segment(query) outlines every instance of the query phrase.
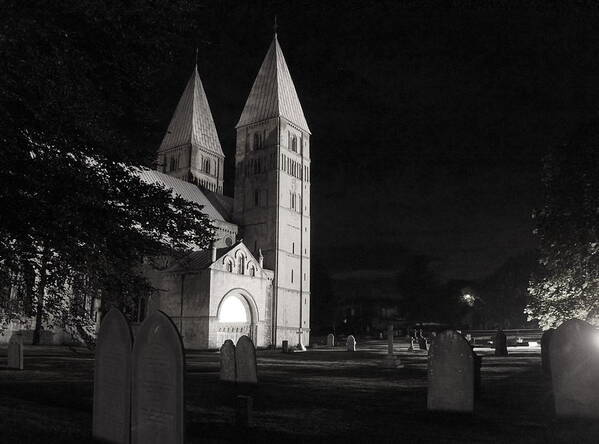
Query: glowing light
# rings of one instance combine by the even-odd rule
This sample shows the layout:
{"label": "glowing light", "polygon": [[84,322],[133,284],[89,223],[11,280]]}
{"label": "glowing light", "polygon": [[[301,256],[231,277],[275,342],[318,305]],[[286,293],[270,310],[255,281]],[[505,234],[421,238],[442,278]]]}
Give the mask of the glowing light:
{"label": "glowing light", "polygon": [[219,313],[219,321],[224,322],[248,322],[248,316],[244,302],[238,297],[233,296],[228,296],[223,302],[220,308]]}
{"label": "glowing light", "polygon": [[462,299],[467,305],[472,307],[473,306],[475,301],[475,297],[472,295],[467,293],[462,295]]}
{"label": "glowing light", "polygon": [[599,348],[599,330],[595,330],[593,333],[593,339],[592,337],[593,343],[597,348]]}

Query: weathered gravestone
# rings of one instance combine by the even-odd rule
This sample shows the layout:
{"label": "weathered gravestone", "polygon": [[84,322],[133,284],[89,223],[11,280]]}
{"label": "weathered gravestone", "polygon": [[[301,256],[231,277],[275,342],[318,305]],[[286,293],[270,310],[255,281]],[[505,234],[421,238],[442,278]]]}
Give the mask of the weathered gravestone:
{"label": "weathered gravestone", "polygon": [[12,335],[9,341],[8,348],[8,368],[13,369],[23,370],[24,368],[23,338],[21,334],[17,333]]}
{"label": "weathered gravestone", "polygon": [[349,335],[346,342],[346,350],[350,352],[355,352],[356,350],[356,341],[354,336],[353,335]]}
{"label": "weathered gravestone", "polygon": [[387,354],[381,365],[385,368],[402,368],[403,366],[399,358],[394,355],[394,343],[393,345],[394,337],[394,332],[393,325],[389,325],[387,331]]}
{"label": "weathered gravestone", "polygon": [[282,352],[284,353],[288,353],[289,351],[289,345],[288,340],[283,340],[282,343]]}
{"label": "weathered gravestone", "polygon": [[429,410],[472,412],[474,405],[475,383],[475,358],[469,344],[462,335],[452,330],[447,330],[442,332],[434,339],[430,348],[428,362],[428,382],[427,405]]}
{"label": "weathered gravestone", "polygon": [[503,357],[508,356],[507,343],[507,339],[505,334],[500,328],[496,333],[494,339],[494,345],[495,349],[494,354],[496,356],[501,356]]}
{"label": "weathered gravestone", "polygon": [[120,443],[130,443],[130,418],[131,410],[130,406],[131,384],[131,361],[132,335],[126,319],[119,310],[111,309],[103,318],[96,341],[94,368],[94,390],[92,436],[101,442]]}
{"label": "weathered gravestone", "polygon": [[227,339],[221,347],[220,352],[220,380],[227,382],[236,382],[236,369],[235,346],[231,340]]}
{"label": "weathered gravestone", "polygon": [[239,338],[235,349],[235,353],[237,377],[237,383],[244,383],[255,384],[258,382],[257,377],[257,373],[256,354],[254,345],[252,341],[249,337],[244,335]]}
{"label": "weathered gravestone", "polygon": [[423,332],[422,329],[420,329],[417,337],[419,348],[421,350],[427,351],[428,349],[428,344],[427,339],[423,336]]}
{"label": "weathered gravestone", "polygon": [[553,334],[549,346],[549,358],[556,415],[561,416],[591,418],[599,418],[599,349],[597,345],[597,330],[584,321],[573,319],[566,322],[559,326]]}
{"label": "weathered gravestone", "polygon": [[550,360],[549,355],[550,357],[549,347],[552,337],[556,329],[551,328],[543,333],[541,337],[541,358],[542,370],[545,375],[550,375],[551,371],[550,364]]}
{"label": "weathered gravestone", "polygon": [[175,326],[169,317],[161,311],[154,311],[141,325],[137,333],[133,349],[132,374],[132,444],[160,443],[161,444],[184,443],[184,358],[182,341]]}
{"label": "weathered gravestone", "polygon": [[329,334],[327,337],[327,346],[330,347],[334,347],[335,345],[335,338],[333,334]]}

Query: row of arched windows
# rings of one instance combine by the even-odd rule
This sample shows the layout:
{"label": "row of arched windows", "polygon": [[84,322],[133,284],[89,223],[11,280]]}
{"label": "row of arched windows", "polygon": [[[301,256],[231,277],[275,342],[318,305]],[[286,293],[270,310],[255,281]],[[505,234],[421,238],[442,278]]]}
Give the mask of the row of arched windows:
{"label": "row of arched windows", "polygon": [[247,273],[250,277],[255,277],[256,273],[256,268],[253,263],[246,264],[246,258],[244,254],[238,251],[235,258],[228,256],[224,258],[225,269],[229,272],[234,273],[234,269],[237,274],[241,274],[243,275]]}
{"label": "row of arched windows", "polygon": [[301,180],[306,180],[304,181],[309,182],[309,167],[300,163],[282,154],[281,157],[281,169],[285,172]]}
{"label": "row of arched windows", "polygon": [[202,157],[200,163],[201,167],[201,171],[207,174],[218,177],[220,172],[220,162],[217,160]]}

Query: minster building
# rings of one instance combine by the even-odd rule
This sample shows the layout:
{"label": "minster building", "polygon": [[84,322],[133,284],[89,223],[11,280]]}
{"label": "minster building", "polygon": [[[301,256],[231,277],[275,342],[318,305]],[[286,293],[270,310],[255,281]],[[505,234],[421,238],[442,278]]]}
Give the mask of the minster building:
{"label": "minster building", "polygon": [[227,339],[235,339],[244,334],[249,335],[257,346],[281,345],[286,339],[291,346],[309,343],[310,317],[310,132],[284,56],[275,35],[256,77],[237,125],[234,198],[223,195],[224,156],[205,92],[196,66],[186,86],[158,151],[158,170],[140,172],[145,180],[164,185],[183,197],[201,204],[217,229],[216,240],[212,248],[204,251],[195,251],[180,261],[165,260],[158,269],[147,271],[156,291],[146,303],[146,309],[162,309],[179,327],[186,348],[218,348]]}

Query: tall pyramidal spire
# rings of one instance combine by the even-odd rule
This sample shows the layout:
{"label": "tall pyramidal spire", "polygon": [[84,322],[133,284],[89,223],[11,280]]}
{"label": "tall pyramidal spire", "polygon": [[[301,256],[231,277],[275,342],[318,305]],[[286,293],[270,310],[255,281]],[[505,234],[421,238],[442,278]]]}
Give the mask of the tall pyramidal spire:
{"label": "tall pyramidal spire", "polygon": [[309,133],[309,129],[293,82],[286,62],[275,32],[273,40],[266,55],[255,80],[236,128],[276,117],[282,117]]}
{"label": "tall pyramidal spire", "polygon": [[179,101],[162,142],[159,151],[190,143],[203,149],[221,155],[223,153],[205,91],[196,66]]}
{"label": "tall pyramidal spire", "polygon": [[205,91],[198,72],[196,64],[172,117],[166,133],[158,150],[158,164],[163,166],[161,171],[187,181],[193,182],[210,190],[222,193],[224,156]]}

